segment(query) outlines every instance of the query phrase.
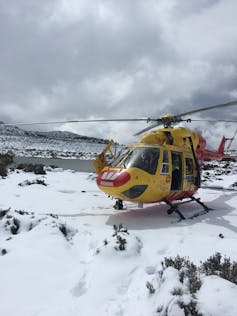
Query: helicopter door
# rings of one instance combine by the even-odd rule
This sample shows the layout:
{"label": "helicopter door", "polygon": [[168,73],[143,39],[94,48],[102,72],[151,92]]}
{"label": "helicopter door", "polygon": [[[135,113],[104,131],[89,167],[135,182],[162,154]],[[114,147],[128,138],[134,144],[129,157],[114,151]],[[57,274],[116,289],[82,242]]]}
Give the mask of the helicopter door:
{"label": "helicopter door", "polygon": [[181,190],[182,186],[182,153],[178,152],[171,152],[172,162],[172,178],[171,187],[171,191],[177,191]]}

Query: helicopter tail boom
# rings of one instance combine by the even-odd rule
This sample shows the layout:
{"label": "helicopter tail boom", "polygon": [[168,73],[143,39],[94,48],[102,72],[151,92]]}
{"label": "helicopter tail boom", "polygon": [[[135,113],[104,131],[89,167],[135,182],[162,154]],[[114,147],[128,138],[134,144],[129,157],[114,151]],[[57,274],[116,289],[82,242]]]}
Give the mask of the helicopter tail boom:
{"label": "helicopter tail boom", "polygon": [[204,149],[201,156],[201,160],[222,160],[227,158],[228,159],[236,159],[237,157],[235,156],[226,155],[224,152],[226,140],[225,136],[223,136],[221,140],[220,144],[217,150],[218,151],[212,151]]}
{"label": "helicopter tail boom", "polygon": [[221,140],[220,144],[218,148],[217,153],[224,155],[225,144],[226,142],[225,136],[223,136]]}

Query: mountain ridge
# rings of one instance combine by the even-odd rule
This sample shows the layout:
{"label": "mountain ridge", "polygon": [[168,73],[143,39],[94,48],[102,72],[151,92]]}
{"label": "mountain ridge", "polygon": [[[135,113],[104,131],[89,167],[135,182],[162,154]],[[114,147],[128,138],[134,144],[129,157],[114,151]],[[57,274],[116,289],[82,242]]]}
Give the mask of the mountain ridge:
{"label": "mountain ridge", "polygon": [[72,132],[64,131],[50,131],[46,132],[40,131],[31,131],[20,128],[16,126],[8,126],[4,125],[4,123],[0,121],[0,135],[12,136],[37,137],[42,137],[50,140],[54,139],[55,140],[76,141],[90,143],[107,144],[109,139],[105,139],[87,136],[77,134]]}

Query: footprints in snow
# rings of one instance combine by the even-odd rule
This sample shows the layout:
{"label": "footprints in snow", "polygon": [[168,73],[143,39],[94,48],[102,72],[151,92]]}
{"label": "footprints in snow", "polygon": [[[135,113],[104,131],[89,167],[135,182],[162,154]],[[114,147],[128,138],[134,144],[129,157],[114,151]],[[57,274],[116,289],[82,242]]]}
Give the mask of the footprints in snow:
{"label": "footprints in snow", "polygon": [[75,190],[58,190],[58,192],[62,193],[71,194],[78,192]]}
{"label": "footprints in snow", "polygon": [[87,281],[87,272],[85,272],[81,278],[79,282],[71,291],[72,295],[76,297],[79,297],[85,294],[87,291],[88,286]]}

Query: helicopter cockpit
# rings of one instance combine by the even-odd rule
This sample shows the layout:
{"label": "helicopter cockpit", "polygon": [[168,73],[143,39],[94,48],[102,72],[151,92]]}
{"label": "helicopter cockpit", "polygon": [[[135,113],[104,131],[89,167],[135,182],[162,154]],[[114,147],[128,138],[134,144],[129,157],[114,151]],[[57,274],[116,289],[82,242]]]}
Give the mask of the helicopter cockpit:
{"label": "helicopter cockpit", "polygon": [[123,168],[137,168],[147,172],[150,174],[154,175],[156,173],[160,152],[159,148],[143,147],[136,147],[128,149],[126,152],[123,152],[117,157],[116,158],[112,164],[112,167]]}

